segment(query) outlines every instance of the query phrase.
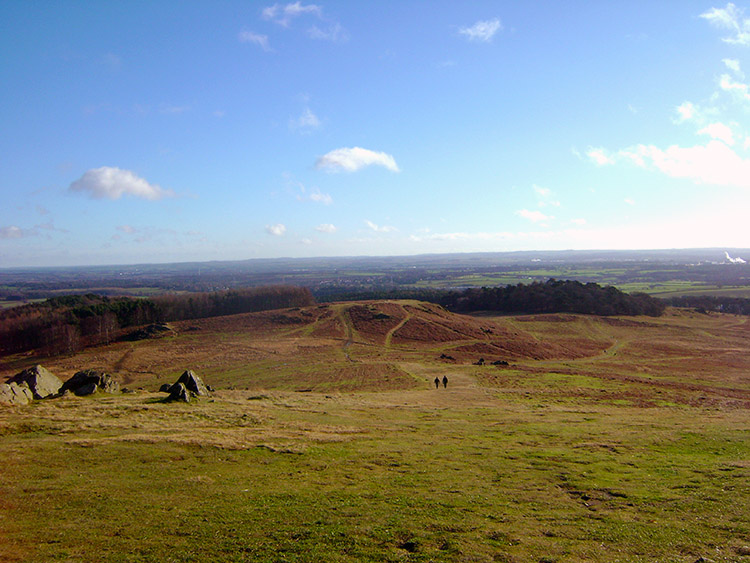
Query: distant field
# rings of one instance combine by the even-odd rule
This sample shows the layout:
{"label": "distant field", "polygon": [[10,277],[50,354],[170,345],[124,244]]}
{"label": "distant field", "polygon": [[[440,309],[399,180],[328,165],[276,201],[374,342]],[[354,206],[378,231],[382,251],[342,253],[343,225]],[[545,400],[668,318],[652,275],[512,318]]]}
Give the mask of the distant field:
{"label": "distant field", "polygon": [[[25,408],[1,408],[0,561],[299,561],[507,561],[573,561],[640,562],[750,561],[750,440],[750,322],[742,317],[672,311],[662,318],[601,318],[572,315],[462,317],[416,301],[329,305],[174,323],[175,335],[162,339],[117,343],[61,358],[0,358],[0,375],[9,375],[38,360],[63,378],[84,367],[106,368],[137,393],[40,401]],[[213,398],[187,404],[165,404],[156,389],[191,367],[218,389]],[[433,380],[446,375],[449,387],[434,389]],[[487,365],[495,360],[508,360],[508,366]]]}

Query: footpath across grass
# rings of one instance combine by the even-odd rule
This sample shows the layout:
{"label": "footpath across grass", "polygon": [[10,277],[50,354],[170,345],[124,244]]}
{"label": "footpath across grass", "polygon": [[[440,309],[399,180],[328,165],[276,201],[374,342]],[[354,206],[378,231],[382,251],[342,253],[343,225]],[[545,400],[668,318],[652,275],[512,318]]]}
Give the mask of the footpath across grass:
{"label": "footpath across grass", "polygon": [[225,391],[210,399],[187,405],[161,403],[157,394],[137,393],[116,397],[66,398],[0,411],[0,560],[102,562],[379,561],[638,562],[750,561],[750,417],[747,410],[679,405],[647,408],[600,402],[574,394],[580,382],[571,379],[568,397],[560,380],[555,395],[531,396],[476,386],[467,380],[447,389],[343,394]]}

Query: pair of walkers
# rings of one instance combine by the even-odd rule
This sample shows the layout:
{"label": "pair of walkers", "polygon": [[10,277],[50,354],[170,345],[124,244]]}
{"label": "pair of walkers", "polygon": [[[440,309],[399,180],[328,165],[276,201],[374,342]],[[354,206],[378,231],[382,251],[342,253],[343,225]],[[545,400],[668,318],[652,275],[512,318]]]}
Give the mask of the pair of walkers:
{"label": "pair of walkers", "polygon": [[[442,381],[444,388],[447,388],[448,379],[447,376],[443,376]],[[439,388],[440,382],[440,380],[437,376],[434,380],[434,382],[436,389]]]}

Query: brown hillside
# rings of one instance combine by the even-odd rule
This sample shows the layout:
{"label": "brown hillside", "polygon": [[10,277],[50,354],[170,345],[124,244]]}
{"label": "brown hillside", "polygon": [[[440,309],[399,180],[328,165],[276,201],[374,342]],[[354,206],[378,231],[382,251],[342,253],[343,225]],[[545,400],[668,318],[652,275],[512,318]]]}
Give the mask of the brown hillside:
{"label": "brown hillside", "polygon": [[75,355],[50,358],[24,356],[0,360],[0,381],[33,363],[42,363],[64,380],[82,369],[98,369],[115,373],[125,386],[156,388],[166,382],[171,383],[176,373],[189,368],[203,374],[216,386],[279,387],[293,389],[360,389],[409,388],[420,384],[413,371],[414,362],[428,362],[444,367],[474,364],[481,359],[486,363],[546,360],[570,360],[599,355],[612,344],[612,336],[601,334],[602,322],[571,315],[486,318],[451,313],[437,305],[406,300],[396,301],[343,302],[170,323],[173,331],[165,338],[136,341],[123,341],[84,350]]}

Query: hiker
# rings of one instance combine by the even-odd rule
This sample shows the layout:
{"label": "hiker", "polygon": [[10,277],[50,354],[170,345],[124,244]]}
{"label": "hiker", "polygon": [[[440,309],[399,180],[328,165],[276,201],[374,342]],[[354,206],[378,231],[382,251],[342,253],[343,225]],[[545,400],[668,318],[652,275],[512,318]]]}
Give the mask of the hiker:
{"label": "hiker", "polygon": [[440,381],[437,375],[434,381],[436,389],[440,388],[439,387]]}
{"label": "hiker", "polygon": [[447,388],[448,379],[447,376],[444,375],[443,379],[442,380],[444,388]]}

